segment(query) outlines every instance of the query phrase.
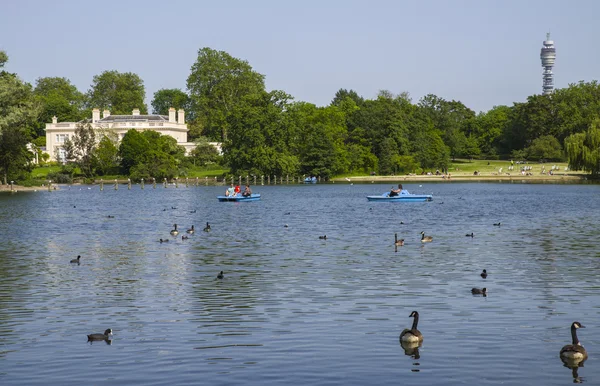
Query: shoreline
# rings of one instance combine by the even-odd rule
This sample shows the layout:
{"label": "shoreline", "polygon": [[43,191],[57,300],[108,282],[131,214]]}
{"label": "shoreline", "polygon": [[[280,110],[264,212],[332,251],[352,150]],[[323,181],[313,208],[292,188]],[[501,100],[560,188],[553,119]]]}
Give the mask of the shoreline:
{"label": "shoreline", "polygon": [[523,175],[519,174],[511,175],[500,175],[496,174],[482,175],[472,175],[460,174],[447,176],[431,175],[411,175],[389,176],[360,176],[340,178],[333,178],[331,182],[363,182],[380,183],[427,182],[451,182],[455,181],[462,182],[502,182],[506,181],[513,182],[534,182],[543,183],[566,182],[575,182],[588,180],[588,175],[582,174],[573,174],[558,173],[551,175]]}

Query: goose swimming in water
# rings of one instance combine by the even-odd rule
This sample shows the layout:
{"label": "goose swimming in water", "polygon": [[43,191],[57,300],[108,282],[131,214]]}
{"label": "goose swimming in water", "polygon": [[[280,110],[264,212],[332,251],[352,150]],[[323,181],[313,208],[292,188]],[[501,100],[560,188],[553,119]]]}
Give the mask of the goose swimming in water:
{"label": "goose swimming in water", "polygon": [[207,221],[206,225],[203,230],[205,232],[209,232],[211,229],[211,227],[209,223]]}
{"label": "goose swimming in water", "polygon": [[108,340],[112,334],[112,330],[111,329],[107,329],[103,334],[91,334],[87,335],[88,341]]}
{"label": "goose swimming in water", "polygon": [[421,333],[417,328],[419,319],[419,314],[417,311],[413,311],[409,316],[414,318],[413,323],[411,329],[405,329],[401,332],[400,337],[400,342],[405,342],[418,343],[423,341],[423,337]]}
{"label": "goose swimming in water", "polygon": [[80,260],[81,256],[79,254],[76,259],[74,259],[70,260],[70,263],[73,263],[80,264]]}
{"label": "goose swimming in water", "polygon": [[223,279],[224,277],[224,273],[223,271],[219,271],[221,272],[217,275],[217,279]]}
{"label": "goose swimming in water", "polygon": [[195,232],[194,225],[192,225],[191,228],[190,228],[185,231],[189,234],[193,234]]}
{"label": "goose swimming in water", "polygon": [[486,269],[483,269],[482,274],[481,272],[480,276],[485,279],[486,277],[487,279],[487,274],[488,276]]}
{"label": "goose swimming in water", "polygon": [[474,233],[472,232],[473,233],[469,233],[464,236],[469,237],[473,238],[474,237]]}
{"label": "goose swimming in water", "polygon": [[177,229],[177,224],[174,224],[174,229],[170,231],[170,234],[174,236],[178,235],[179,231]]}
{"label": "goose swimming in water", "polygon": [[327,238],[327,236],[325,235],[321,236],[319,236],[319,239],[326,240]]}
{"label": "goose swimming in water", "polygon": [[581,344],[577,336],[577,329],[581,328],[585,328],[585,326],[581,325],[580,322],[574,321],[571,326],[571,330],[572,344],[566,345],[561,349],[560,353],[560,357],[563,362],[572,366],[577,365],[581,362],[587,359],[588,355],[586,350]]}
{"label": "goose swimming in water", "polygon": [[398,239],[397,234],[396,232],[395,235],[395,241],[394,245],[397,246],[404,246],[404,239]]}
{"label": "goose swimming in water", "polygon": [[433,241],[433,237],[431,236],[425,236],[425,231],[421,232],[421,241],[422,243],[431,242]]}
{"label": "goose swimming in water", "polygon": [[499,222],[497,223],[492,224],[495,226],[501,226],[501,222]]}

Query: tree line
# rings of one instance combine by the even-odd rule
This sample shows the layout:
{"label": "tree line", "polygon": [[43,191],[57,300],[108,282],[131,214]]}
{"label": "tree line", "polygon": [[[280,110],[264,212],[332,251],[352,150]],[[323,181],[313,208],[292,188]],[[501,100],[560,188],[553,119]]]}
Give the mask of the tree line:
{"label": "tree line", "polygon": [[[186,109],[189,140],[199,144],[190,158],[173,139],[154,132],[128,132],[120,143],[109,132],[96,134],[86,122],[92,108],[107,109],[113,114],[130,114],[135,107],[146,113],[144,81],[136,74],[107,71],[95,76],[88,92],[80,92],[67,78],[55,77],[39,78],[33,86],[20,80],[18,76],[3,70],[0,74],[0,166],[5,180],[26,178],[31,168],[31,150],[25,146],[29,143],[43,147],[45,124],[55,116],[61,121],[81,121],[74,137],[65,144],[68,163],[63,167],[67,172],[76,166],[88,177],[119,172],[135,178],[184,176],[189,165],[220,162],[237,175],[317,175],[327,178],[337,175],[375,173],[384,175],[422,172],[433,169],[446,170],[453,158],[511,159],[537,161],[568,161],[572,169],[585,170],[597,176],[600,170],[600,85],[595,81],[572,84],[549,95],[530,95],[525,102],[517,102],[510,106],[496,106],[488,111],[476,113],[461,102],[429,94],[414,102],[407,92],[396,94],[382,89],[374,99],[366,99],[353,90],[339,89],[328,106],[319,106],[301,101],[280,90],[266,91],[265,76],[255,71],[248,62],[223,52],[203,47],[191,67],[184,92],[180,89],[161,89],[155,93],[151,103],[152,113],[167,115],[170,107]],[[222,142],[222,158],[207,141]],[[9,56],[0,51],[0,66],[4,66]]]}

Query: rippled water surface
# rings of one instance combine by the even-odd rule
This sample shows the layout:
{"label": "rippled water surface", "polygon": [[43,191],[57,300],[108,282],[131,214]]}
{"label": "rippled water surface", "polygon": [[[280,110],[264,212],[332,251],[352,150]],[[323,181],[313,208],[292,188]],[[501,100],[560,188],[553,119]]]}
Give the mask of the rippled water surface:
{"label": "rippled water surface", "polygon": [[[62,385],[167,384],[285,384],[352,385],[418,383],[424,385],[565,385],[577,380],[600,385],[600,279],[600,186],[594,185],[450,184],[405,185],[412,193],[434,193],[433,203],[369,203],[364,196],[388,191],[390,184],[283,186],[256,186],[263,200],[246,203],[218,203],[223,187],[139,188],[65,187],[61,190],[0,195],[0,382],[7,385],[58,384]],[[570,324],[576,320],[587,326],[578,333],[590,356],[586,363],[575,372],[563,366],[557,353],[570,341]],[[411,326],[410,311],[419,310],[424,343],[417,352],[404,350],[398,342],[401,330]],[[115,332],[111,344],[86,342],[86,334],[102,332],[109,327]],[[471,287],[488,287],[488,297],[470,295]],[[433,243],[420,244],[420,231],[433,236]],[[197,231],[186,240],[180,238],[193,223]],[[403,247],[394,248],[394,233],[406,240]],[[175,222],[182,232],[176,239],[168,233]],[[490,274],[485,280],[478,275],[484,267]],[[68,263],[81,254],[81,265]],[[208,221],[212,231],[201,231]],[[215,278],[222,269],[225,279]]]}

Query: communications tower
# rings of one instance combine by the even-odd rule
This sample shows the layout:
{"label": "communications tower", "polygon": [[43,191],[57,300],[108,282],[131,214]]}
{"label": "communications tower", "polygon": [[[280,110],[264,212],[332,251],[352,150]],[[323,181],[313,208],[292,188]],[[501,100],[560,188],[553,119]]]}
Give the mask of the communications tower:
{"label": "communications tower", "polygon": [[541,60],[543,69],[543,94],[547,95],[552,93],[554,89],[554,85],[553,74],[552,70],[555,62],[556,55],[556,51],[554,45],[554,41],[550,40],[550,33],[546,33],[546,39],[543,43],[540,55]]}

